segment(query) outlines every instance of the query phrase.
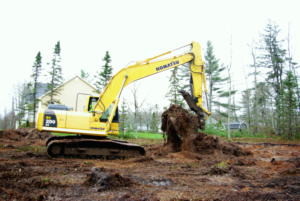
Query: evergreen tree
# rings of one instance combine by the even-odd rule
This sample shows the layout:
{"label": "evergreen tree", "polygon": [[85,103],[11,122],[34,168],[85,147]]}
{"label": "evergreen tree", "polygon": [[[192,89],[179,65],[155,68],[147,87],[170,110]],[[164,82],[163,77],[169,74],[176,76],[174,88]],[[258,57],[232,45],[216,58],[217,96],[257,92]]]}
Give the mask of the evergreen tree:
{"label": "evergreen tree", "polygon": [[18,126],[21,126],[21,120],[24,116],[28,108],[26,108],[26,104],[28,104],[26,99],[30,93],[30,87],[27,82],[25,82],[18,85],[17,103],[17,107],[16,107],[18,110],[17,114],[17,118],[19,123]]}
{"label": "evergreen tree", "polygon": [[272,90],[270,84],[269,84],[265,82],[259,82],[256,87],[256,96],[255,96],[257,100],[257,116],[254,116],[254,118],[257,118],[258,122],[258,128],[260,127],[262,132],[265,133],[274,133],[274,116],[276,115],[273,110],[273,104],[274,106],[273,98],[271,97],[273,93],[271,92]]}
{"label": "evergreen tree", "polygon": [[86,81],[86,82],[91,83],[92,80],[90,78],[90,74],[84,70],[82,68],[80,71],[80,77]]}
{"label": "evergreen tree", "polygon": [[251,91],[252,93],[251,89],[247,89],[242,92],[242,99],[241,103],[243,110],[243,112],[241,116],[244,121],[245,122],[246,122],[249,128],[252,128],[253,122],[253,117],[252,110],[251,110],[253,107],[252,96]]}
{"label": "evergreen tree", "polygon": [[[230,96],[228,91],[223,91],[222,89],[222,85],[224,86],[225,82],[230,78],[225,76],[222,77],[221,74],[226,68],[225,66],[221,65],[220,67],[219,62],[219,61],[214,54],[214,52],[212,44],[210,41],[207,41],[207,45],[205,55],[204,57],[205,61],[205,68],[206,80],[208,83],[208,110],[212,112],[213,112],[213,107],[214,105],[220,109],[219,105],[220,106],[227,108],[229,107],[229,104],[225,104],[218,100],[221,97],[226,97]],[[227,116],[229,115],[219,110],[217,110],[217,113],[221,114],[223,116]],[[231,92],[232,95],[235,92]]]}
{"label": "evergreen tree", "polygon": [[171,76],[169,78],[170,86],[169,84],[169,89],[170,89],[166,95],[167,98],[168,96],[170,103],[170,105],[174,104],[183,106],[183,98],[179,92],[181,89],[179,80],[178,67],[176,67],[171,70]]}
{"label": "evergreen tree", "polygon": [[298,104],[298,110],[300,113],[300,95],[299,82],[297,78],[297,68],[299,68],[300,66],[297,66],[298,63],[294,62],[292,54],[290,48],[291,50],[290,43],[290,31],[289,29],[287,40],[288,44],[287,53],[287,57],[286,59],[288,64],[289,70],[290,71],[292,71],[293,75],[294,76],[296,81],[297,87],[295,93],[296,91],[296,95]]}
{"label": "evergreen tree", "polygon": [[112,76],[112,71],[113,69],[111,65],[110,66],[111,58],[108,51],[106,51],[106,53],[103,59],[101,60],[105,61],[105,63],[102,67],[102,71],[100,72],[101,73],[97,72],[98,75],[95,75],[96,80],[95,85],[97,89],[96,93],[100,93],[101,89],[104,90],[106,86],[109,82]]}
{"label": "evergreen tree", "polygon": [[121,136],[125,137],[125,131],[127,127],[126,124],[127,126],[128,114],[128,109],[126,105],[125,100],[123,99],[120,109],[120,113],[119,126],[119,130],[121,134]]}
{"label": "evergreen tree", "polygon": [[295,93],[298,86],[296,80],[295,76],[293,75],[292,71],[288,71],[286,79],[283,80],[281,92],[279,96],[280,96],[280,114],[281,118],[280,119],[279,126],[281,130],[281,133],[286,133],[288,139],[292,139],[296,133],[299,128],[299,121],[297,117],[299,117],[299,112],[297,111],[298,105],[297,100],[296,93]]}
{"label": "evergreen tree", "polygon": [[185,91],[190,92],[190,83],[191,75],[189,67],[189,64],[187,63],[185,64],[184,64],[180,66],[178,66],[179,68],[179,74],[178,76],[181,82],[181,85],[180,90],[184,90]]}
{"label": "evergreen tree", "polygon": [[33,82],[29,84],[30,89],[31,87],[32,100],[31,104],[28,104],[29,110],[33,111],[33,127],[35,127],[35,123],[36,111],[39,100],[40,101],[37,96],[37,91],[40,87],[38,83],[41,74],[42,68],[42,57],[40,52],[38,52],[35,58],[35,61],[32,67],[32,72],[31,77],[33,80]]}
{"label": "evergreen tree", "polygon": [[159,128],[158,124],[159,124],[161,114],[160,116],[158,110],[158,105],[156,104],[154,108],[154,112],[153,110],[152,115],[150,123],[150,130],[155,133],[157,133]]}
{"label": "evergreen tree", "polygon": [[276,126],[277,134],[281,134],[279,127],[279,123],[281,118],[280,113],[280,94],[282,85],[284,66],[285,60],[286,50],[282,48],[282,41],[278,40],[278,36],[279,32],[278,27],[276,24],[269,21],[265,29],[265,33],[261,35],[262,40],[262,44],[260,48],[262,52],[261,57],[259,57],[260,61],[260,66],[264,67],[269,70],[267,73],[267,77],[266,81],[271,85],[275,93],[274,94],[275,106],[276,110],[275,112],[277,117],[276,120]]}
{"label": "evergreen tree", "polygon": [[51,103],[55,103],[60,104],[60,100],[56,99],[55,100],[55,96],[59,95],[62,88],[55,88],[58,86],[62,84],[63,83],[62,70],[61,65],[60,67],[61,57],[60,53],[61,53],[60,41],[58,41],[54,49],[52,63],[51,70],[49,73],[51,77],[50,76],[50,81],[47,86],[46,92],[49,92],[50,100],[45,104],[47,105]]}

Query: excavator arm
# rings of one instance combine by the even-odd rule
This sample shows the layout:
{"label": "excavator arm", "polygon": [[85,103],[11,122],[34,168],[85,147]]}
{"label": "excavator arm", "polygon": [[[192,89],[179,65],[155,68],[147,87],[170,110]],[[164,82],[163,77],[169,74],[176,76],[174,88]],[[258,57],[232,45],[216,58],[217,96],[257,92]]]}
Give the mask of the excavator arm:
{"label": "excavator arm", "polygon": [[173,51],[170,51],[152,58],[150,58],[123,69],[113,76],[108,84],[102,93],[101,93],[97,103],[95,106],[93,111],[95,115],[94,119],[100,118],[110,105],[113,105],[107,122],[106,123],[106,130],[110,130],[110,126],[118,104],[120,97],[123,88],[130,84],[130,83],[149,76],[171,69],[186,63],[190,63],[191,81],[191,95],[187,92],[181,92],[183,96],[192,110],[195,111],[198,116],[199,120],[199,128],[204,129],[205,121],[210,114],[211,113],[204,109],[202,105],[202,92],[204,87],[206,92],[205,76],[204,67],[202,58],[201,53],[201,49],[200,44],[196,42],[192,42],[191,45],[192,47],[191,52],[178,56],[168,59],[157,61],[152,61],[164,55],[171,53]]}

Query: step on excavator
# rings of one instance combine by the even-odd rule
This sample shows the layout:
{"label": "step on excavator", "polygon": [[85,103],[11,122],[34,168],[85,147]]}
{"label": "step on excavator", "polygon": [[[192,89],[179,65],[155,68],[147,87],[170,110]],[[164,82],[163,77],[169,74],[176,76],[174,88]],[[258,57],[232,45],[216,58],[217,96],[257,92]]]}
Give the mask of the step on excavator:
{"label": "step on excavator", "polygon": [[107,135],[119,135],[118,122],[119,118],[118,109],[118,105],[122,91],[126,86],[133,82],[146,77],[157,74],[187,63],[189,64],[190,78],[190,93],[185,91],[180,92],[191,109],[198,116],[199,128],[205,130],[205,121],[211,113],[203,107],[202,98],[203,89],[206,93],[206,86],[204,66],[201,54],[201,46],[198,42],[193,42],[187,46],[191,46],[190,52],[169,58],[163,60],[161,57],[181,48],[179,48],[142,61],[122,69],[113,76],[101,94],[97,97],[91,95],[87,97],[84,112],[70,111],[58,105],[39,110],[36,126],[36,130],[73,134],[77,135],[61,136],[53,136],[46,141],[47,152],[50,157],[68,157],[83,158],[96,157],[117,158],[138,157],[146,154],[145,149],[138,145],[121,140],[109,139]]}

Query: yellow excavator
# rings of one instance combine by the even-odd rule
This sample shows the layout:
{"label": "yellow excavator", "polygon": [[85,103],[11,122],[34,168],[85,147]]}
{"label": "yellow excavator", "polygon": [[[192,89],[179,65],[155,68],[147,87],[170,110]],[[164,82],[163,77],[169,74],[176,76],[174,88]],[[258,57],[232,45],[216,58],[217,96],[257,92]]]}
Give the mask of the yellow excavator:
{"label": "yellow excavator", "polygon": [[188,63],[191,76],[190,81],[191,95],[187,92],[181,91],[184,98],[191,109],[198,116],[199,128],[204,130],[205,126],[205,121],[211,113],[202,106],[202,91],[206,89],[205,75],[203,62],[201,54],[201,45],[195,41],[188,45],[191,46],[191,52],[165,59],[159,58],[176,50],[167,52],[140,62],[136,62],[135,64],[122,69],[116,74],[111,79],[104,90],[99,97],[89,96],[86,101],[84,112],[69,111],[60,109],[57,107],[39,110],[36,126],[37,131],[46,131],[75,134],[71,136],[53,136],[46,141],[47,152],[50,157],[111,157],[134,157],[146,154],[143,147],[120,140],[116,140],[107,138],[108,135],[118,135],[118,121],[119,117],[118,110],[118,105],[122,91],[128,84],[143,78],[168,70],[186,63]]}

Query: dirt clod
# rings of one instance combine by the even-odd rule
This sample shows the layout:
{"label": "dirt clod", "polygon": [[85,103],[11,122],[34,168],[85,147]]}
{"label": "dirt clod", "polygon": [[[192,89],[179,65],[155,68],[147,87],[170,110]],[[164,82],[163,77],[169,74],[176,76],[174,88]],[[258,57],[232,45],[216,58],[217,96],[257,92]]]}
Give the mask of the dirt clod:
{"label": "dirt clod", "polygon": [[87,179],[85,183],[92,186],[95,189],[99,192],[100,191],[106,190],[119,187],[127,187],[132,185],[133,183],[133,181],[131,179],[123,177],[118,173],[111,173],[107,172],[104,168],[94,167],[93,167],[87,175]]}

